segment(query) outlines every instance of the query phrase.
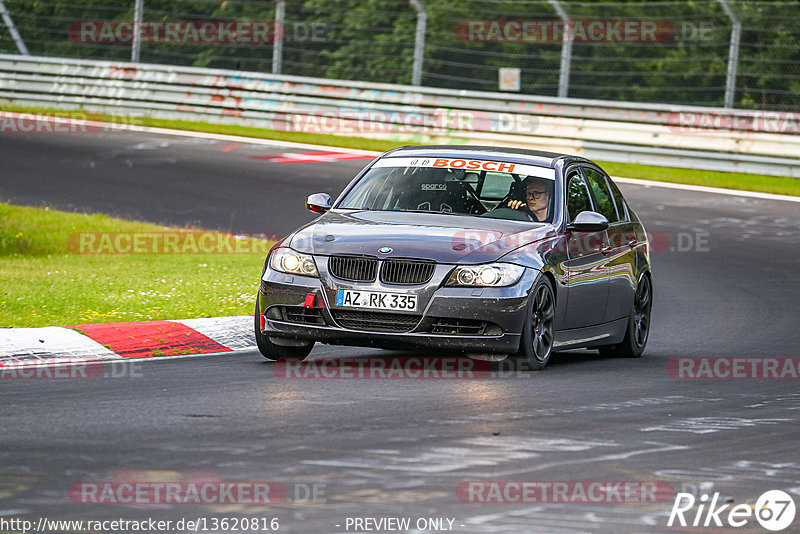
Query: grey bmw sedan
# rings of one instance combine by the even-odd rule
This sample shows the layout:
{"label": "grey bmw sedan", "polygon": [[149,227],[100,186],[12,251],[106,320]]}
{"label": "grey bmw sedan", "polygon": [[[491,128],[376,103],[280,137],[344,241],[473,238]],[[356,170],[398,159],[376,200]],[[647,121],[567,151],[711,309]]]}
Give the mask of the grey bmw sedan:
{"label": "grey bmw sedan", "polygon": [[581,157],[529,150],[475,146],[418,146],[395,149],[376,158],[351,181],[334,202],[324,193],[311,194],[305,206],[320,217],[277,242],[265,261],[255,311],[255,336],[260,352],[271,360],[306,358],[316,343],[460,352],[475,357],[505,355],[525,358],[532,370],[544,369],[554,350],[581,347],[597,349],[603,354],[637,358],[644,350],[648,339],[653,290],[648,241],[643,225],[608,175],[597,164]]}

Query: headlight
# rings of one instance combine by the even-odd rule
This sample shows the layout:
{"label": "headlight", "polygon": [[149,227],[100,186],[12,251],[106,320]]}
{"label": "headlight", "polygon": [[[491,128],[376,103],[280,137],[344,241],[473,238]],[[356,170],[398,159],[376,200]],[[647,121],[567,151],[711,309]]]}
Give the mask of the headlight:
{"label": "headlight", "polygon": [[278,248],[271,253],[270,260],[270,267],[277,271],[292,274],[296,274],[305,276],[318,277],[318,271],[314,260],[311,255],[300,253],[288,248]]}
{"label": "headlight", "polygon": [[526,268],[520,266],[504,263],[494,263],[485,265],[467,266],[459,267],[455,269],[448,280],[447,285],[452,286],[464,286],[499,287],[512,285],[518,281]]}

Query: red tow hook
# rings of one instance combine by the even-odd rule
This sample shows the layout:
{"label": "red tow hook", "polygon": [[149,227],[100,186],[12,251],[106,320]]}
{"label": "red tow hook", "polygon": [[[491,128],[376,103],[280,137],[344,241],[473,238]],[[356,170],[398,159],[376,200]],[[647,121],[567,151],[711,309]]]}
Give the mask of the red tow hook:
{"label": "red tow hook", "polygon": [[266,320],[264,314],[259,314],[260,318],[260,326],[261,332],[264,332],[266,328]]}
{"label": "red tow hook", "polygon": [[314,307],[316,295],[316,291],[312,291],[307,294],[304,301],[304,308],[310,309]]}

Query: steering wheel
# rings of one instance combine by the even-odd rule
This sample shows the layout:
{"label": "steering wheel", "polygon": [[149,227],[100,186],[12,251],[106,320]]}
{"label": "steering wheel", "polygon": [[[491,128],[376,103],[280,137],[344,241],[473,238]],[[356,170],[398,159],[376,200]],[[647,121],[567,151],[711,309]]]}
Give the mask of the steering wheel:
{"label": "steering wheel", "polygon": [[508,209],[514,211],[521,211],[526,214],[530,216],[531,220],[535,222],[539,222],[537,217],[534,214],[529,208],[526,202],[523,201],[522,205],[519,209],[515,209],[508,207],[508,203],[511,199],[511,195],[506,195],[506,197],[498,204],[499,208],[494,209]]}
{"label": "steering wheel", "polygon": [[[523,182],[519,181],[514,183],[508,193],[503,198],[498,205],[502,207],[502,209],[509,209],[514,211],[518,211],[508,206],[508,203],[516,193],[524,196],[524,190],[519,190],[522,186]],[[527,204],[523,198],[522,203],[523,203],[519,210],[528,215],[535,222],[539,222],[538,219],[528,207]],[[495,209],[501,209],[500,207]]]}
{"label": "steering wheel", "polygon": [[[499,207],[480,215],[484,217],[512,220],[516,220],[530,222],[531,220],[520,210],[516,210],[509,207]],[[534,215],[533,221],[537,221]]]}

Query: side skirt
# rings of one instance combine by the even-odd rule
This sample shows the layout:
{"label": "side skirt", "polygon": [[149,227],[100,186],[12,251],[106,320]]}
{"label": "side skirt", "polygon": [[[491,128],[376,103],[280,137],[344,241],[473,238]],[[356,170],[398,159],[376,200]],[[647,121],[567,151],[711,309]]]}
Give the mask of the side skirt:
{"label": "side skirt", "polygon": [[624,338],[629,319],[626,317],[611,322],[593,326],[566,330],[555,331],[554,349],[558,349],[587,347],[587,348],[605,345],[620,343]]}

